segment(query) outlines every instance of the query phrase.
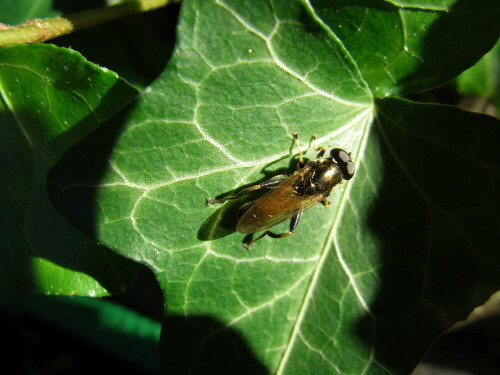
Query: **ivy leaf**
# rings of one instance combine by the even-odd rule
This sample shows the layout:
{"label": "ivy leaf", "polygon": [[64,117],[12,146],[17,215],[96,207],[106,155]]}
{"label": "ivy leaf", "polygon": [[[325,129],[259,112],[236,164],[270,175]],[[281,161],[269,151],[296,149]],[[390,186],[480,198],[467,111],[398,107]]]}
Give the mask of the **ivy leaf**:
{"label": "ivy leaf", "polygon": [[[304,2],[183,1],[177,49],[164,74],[141,95],[134,108],[91,135],[60,162],[50,177],[54,200],[71,220],[120,254],[151,267],[164,291],[166,316],[163,326],[161,359],[165,373],[207,373],[212,368],[221,373],[267,373],[290,374],[314,371],[322,374],[408,373],[439,334],[485,299],[499,286],[498,257],[490,247],[498,227],[495,191],[498,182],[495,138],[499,123],[495,119],[445,107],[389,99],[375,103],[360,66],[363,58],[351,55],[344,42],[320,22],[311,4]],[[337,187],[330,197],[331,207],[315,206],[305,212],[294,236],[284,239],[262,238],[250,252],[243,249],[244,236],[235,232],[239,201],[207,208],[205,198],[234,192],[282,172],[293,173],[297,158],[290,158],[291,132],[301,132],[304,144],[311,133],[319,134],[318,144],[350,150],[357,170],[353,179]],[[288,222],[272,228],[278,233],[288,231]],[[100,173],[80,168],[83,163],[93,165]]]}
{"label": "ivy leaf", "polygon": [[490,100],[495,106],[498,113],[500,113],[500,40],[492,50],[485,55],[478,63],[460,75],[457,80],[458,91],[463,94],[475,96]]}
{"label": "ivy leaf", "polygon": [[133,98],[135,91],[115,74],[89,63],[76,52],[48,45],[6,47],[0,51],[0,92],[2,96],[0,138],[1,146],[0,157],[1,221],[2,233],[0,245],[0,295],[35,291],[48,294],[66,294],[101,295],[122,290],[130,281],[135,272],[135,267],[124,259],[98,245],[71,226],[54,208],[49,201],[45,184],[48,171],[61,156],[68,149]]}
{"label": "ivy leaf", "polygon": [[312,4],[320,21],[331,30],[358,63],[358,67],[376,97],[413,93],[443,84],[477,62],[494,44],[500,36],[500,6],[498,1],[465,1],[447,0],[441,1],[427,0],[415,2],[407,1],[364,0],[355,2],[339,0],[335,1],[313,0]]}

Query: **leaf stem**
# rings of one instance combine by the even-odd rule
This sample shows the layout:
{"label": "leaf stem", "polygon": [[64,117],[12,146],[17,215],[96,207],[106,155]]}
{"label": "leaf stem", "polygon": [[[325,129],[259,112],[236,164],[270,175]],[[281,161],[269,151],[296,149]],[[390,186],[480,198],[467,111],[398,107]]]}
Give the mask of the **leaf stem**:
{"label": "leaf stem", "polygon": [[11,45],[29,43],[38,43],[79,30],[95,26],[134,14],[148,11],[162,7],[170,3],[181,1],[179,0],[133,0],[102,8],[95,9],[60,17],[28,20],[22,24],[11,27],[0,24],[0,47],[11,46]]}

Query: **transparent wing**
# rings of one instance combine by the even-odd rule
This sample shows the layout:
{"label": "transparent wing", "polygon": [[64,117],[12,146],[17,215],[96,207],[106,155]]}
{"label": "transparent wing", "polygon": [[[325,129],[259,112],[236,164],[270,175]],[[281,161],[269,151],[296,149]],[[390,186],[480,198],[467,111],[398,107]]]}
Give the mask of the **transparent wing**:
{"label": "transparent wing", "polygon": [[295,213],[299,211],[303,211],[325,198],[323,194],[305,197],[297,194],[295,186],[304,175],[309,171],[310,167],[306,166],[298,172],[256,201],[242,216],[238,222],[237,227],[237,231],[244,234],[254,233],[261,230],[267,229],[288,219]]}

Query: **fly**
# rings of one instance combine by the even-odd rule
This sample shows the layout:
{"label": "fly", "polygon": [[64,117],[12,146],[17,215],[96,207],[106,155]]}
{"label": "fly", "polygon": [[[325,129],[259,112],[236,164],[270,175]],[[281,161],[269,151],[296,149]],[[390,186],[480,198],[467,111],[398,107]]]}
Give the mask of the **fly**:
{"label": "fly", "polygon": [[[298,142],[298,133],[293,133],[293,141],[299,150],[298,170],[291,175],[282,174],[245,189],[234,196],[218,199],[206,198],[207,205],[225,202],[229,200],[236,200],[252,191],[262,189],[271,189],[267,194],[258,199],[246,210],[237,223],[236,230],[243,234],[252,234],[259,231],[266,230],[260,236],[244,245],[246,249],[250,250],[254,242],[266,236],[274,238],[280,238],[292,235],[296,228],[302,212],[320,202],[326,207],[329,205],[327,199],[333,188],[344,180],[349,180],[353,177],[355,170],[354,164],[350,157],[350,153],[338,148],[330,149],[330,157],[323,158],[326,151],[326,147],[313,147],[319,152],[315,159],[306,163],[303,158],[303,153]],[[277,234],[267,229],[278,224],[290,218],[289,232]],[[312,135],[310,145],[314,142],[316,136]]]}

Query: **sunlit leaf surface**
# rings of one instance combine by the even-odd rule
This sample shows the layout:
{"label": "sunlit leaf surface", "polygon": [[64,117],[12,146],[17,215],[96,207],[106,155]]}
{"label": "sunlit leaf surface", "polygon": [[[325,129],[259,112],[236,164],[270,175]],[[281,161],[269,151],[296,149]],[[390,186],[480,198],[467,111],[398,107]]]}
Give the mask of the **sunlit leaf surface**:
{"label": "sunlit leaf surface", "polygon": [[[122,254],[153,269],[166,297],[161,359],[165,373],[207,373],[211,368],[221,373],[348,374],[408,373],[438,334],[488,296],[499,284],[498,256],[491,247],[498,225],[498,202],[492,197],[497,187],[495,137],[499,125],[497,120],[440,106],[417,104],[395,99],[373,102],[373,84],[362,67],[364,61],[318,15],[312,3],[297,1],[184,1],[176,51],[164,74],[142,95],[134,107],[86,140],[60,163],[52,177],[52,189],[61,195],[58,204],[76,225],[94,232],[100,242]],[[245,236],[235,232],[239,202],[207,207],[204,199],[242,189],[279,173],[293,173],[297,159],[290,156],[292,132],[300,132],[304,147],[312,133],[318,134],[318,144],[350,151],[357,170],[353,179],[333,190],[328,209],[318,205],[305,212],[294,235],[284,239],[263,238],[248,252],[242,246]],[[78,168],[84,164],[92,164],[99,173]],[[274,228],[278,233],[289,230],[286,222]],[[438,20],[441,11],[427,10]],[[79,209],[87,215],[71,214]]]}

